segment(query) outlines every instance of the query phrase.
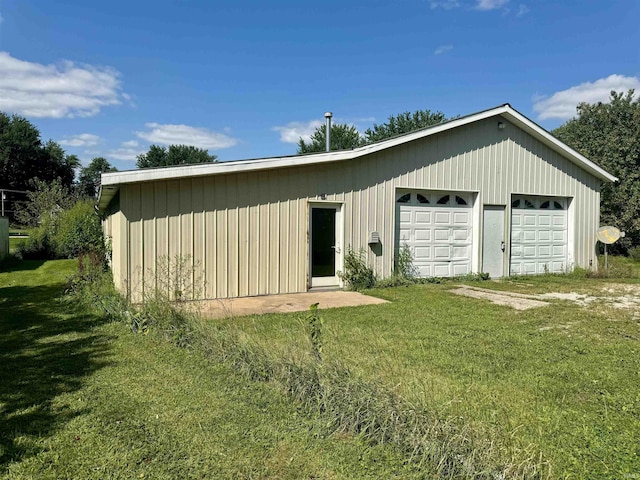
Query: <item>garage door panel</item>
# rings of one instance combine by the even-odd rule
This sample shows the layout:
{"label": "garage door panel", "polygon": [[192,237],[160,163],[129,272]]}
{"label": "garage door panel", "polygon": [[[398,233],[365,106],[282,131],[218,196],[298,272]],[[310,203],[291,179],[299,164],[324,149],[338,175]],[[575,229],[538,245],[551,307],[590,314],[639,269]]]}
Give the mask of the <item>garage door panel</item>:
{"label": "garage door panel", "polygon": [[430,224],[431,222],[431,212],[427,211],[421,211],[420,209],[416,209],[415,211],[414,222],[418,224]]}
{"label": "garage door panel", "polygon": [[414,262],[417,263],[430,260],[431,256],[431,248],[427,246],[428,247],[415,247],[413,252],[414,258]]}
{"label": "garage door panel", "polygon": [[551,216],[547,214],[540,214],[538,217],[537,225],[540,226],[550,226],[551,224]]}
{"label": "garage door panel", "polygon": [[559,227],[566,227],[566,214],[561,214],[563,215],[554,215],[553,218],[553,225]]}
{"label": "garage door panel", "polygon": [[564,231],[554,230],[552,233],[552,237],[554,242],[558,242],[565,243],[567,238],[566,231]]}
{"label": "garage door panel", "polygon": [[[472,213],[470,202],[468,206],[453,204],[436,204],[433,200],[434,196],[420,194],[432,199],[432,204],[418,204],[417,192],[412,192],[409,202],[397,203],[399,240],[398,249],[405,243],[409,246],[414,257],[414,263],[420,276],[436,276],[449,277],[455,275],[468,273],[471,269],[472,241]],[[441,199],[447,193],[435,195]]]}
{"label": "garage door panel", "polygon": [[433,255],[434,260],[448,260],[450,257],[450,247],[448,246],[435,246],[434,248],[433,246],[434,257]]}
{"label": "garage door panel", "polygon": [[448,242],[449,240],[449,229],[439,228],[435,228],[434,231],[434,240],[439,241],[443,241]]}
{"label": "garage door panel", "polygon": [[431,240],[431,229],[425,228],[416,228],[414,237],[416,242],[427,242]]}
{"label": "garage door panel", "polygon": [[552,273],[562,273],[565,271],[566,267],[565,262],[556,261],[555,262],[551,262],[551,266],[549,270]]}
{"label": "garage door panel", "polygon": [[441,277],[448,277],[452,276],[451,271],[450,264],[448,263],[434,263],[432,271],[434,272],[432,276]]}
{"label": "garage door panel", "polygon": [[421,264],[423,265],[416,264],[415,266],[417,270],[419,275],[422,277],[429,277],[433,276],[431,272],[432,272],[431,265],[429,264]]}
{"label": "garage door panel", "polygon": [[470,273],[471,269],[470,267],[470,263],[453,263],[452,266],[452,272],[453,276],[466,275],[466,274]]}
{"label": "garage door panel", "polygon": [[470,246],[454,246],[451,250],[451,256],[452,260],[465,260],[469,258],[471,253],[470,250]]}
{"label": "garage door panel", "polygon": [[538,241],[543,242],[548,242],[551,240],[552,236],[551,232],[548,230],[540,230],[542,231],[538,231]]}
{"label": "garage door panel", "polygon": [[[568,237],[567,228],[567,210],[554,209],[556,204],[561,205],[566,205],[565,199],[560,199],[554,204],[551,198],[549,203],[547,197],[516,197],[514,203],[518,202],[520,206],[527,205],[531,208],[519,208],[515,205],[512,209],[511,236],[511,274],[538,274],[548,272],[560,272],[565,269],[568,249],[567,242]],[[551,203],[551,208],[540,209],[540,206],[548,207]]]}
{"label": "garage door panel", "polygon": [[469,225],[471,222],[470,216],[470,212],[464,211],[460,210],[462,211],[454,211],[453,214],[453,225]]}
{"label": "garage door panel", "polygon": [[435,211],[433,212],[434,218],[434,223],[437,225],[445,225],[449,226],[452,222],[451,217],[451,212],[445,211]]}
{"label": "garage door panel", "polygon": [[466,228],[463,229],[459,228],[454,228],[452,234],[453,232],[453,240],[456,241],[465,241],[470,240],[470,236],[471,232],[470,229]]}

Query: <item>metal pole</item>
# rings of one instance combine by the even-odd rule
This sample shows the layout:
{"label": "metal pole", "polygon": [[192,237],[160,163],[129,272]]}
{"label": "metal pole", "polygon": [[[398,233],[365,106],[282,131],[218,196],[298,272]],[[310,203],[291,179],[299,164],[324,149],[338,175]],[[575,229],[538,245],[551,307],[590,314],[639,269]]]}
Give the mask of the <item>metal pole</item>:
{"label": "metal pole", "polygon": [[327,112],[324,114],[326,121],[326,135],[325,133],[326,141],[326,152],[330,152],[331,140],[331,124],[332,112]]}
{"label": "metal pole", "polygon": [[1,216],[4,217],[4,212],[5,214],[4,207],[5,194],[4,190],[0,190],[1,204]]}
{"label": "metal pole", "polygon": [[608,270],[608,259],[607,248],[607,244],[604,244],[605,263],[605,270]]}

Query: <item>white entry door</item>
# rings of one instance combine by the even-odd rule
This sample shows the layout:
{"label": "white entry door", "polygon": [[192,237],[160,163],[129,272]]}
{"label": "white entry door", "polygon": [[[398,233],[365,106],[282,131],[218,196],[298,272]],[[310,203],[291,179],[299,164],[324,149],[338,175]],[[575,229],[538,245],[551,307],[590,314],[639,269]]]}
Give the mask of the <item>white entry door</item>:
{"label": "white entry door", "polygon": [[504,276],[504,260],[506,247],[505,242],[505,230],[504,226],[505,220],[505,206],[499,205],[485,205],[483,213],[483,234],[482,257],[482,271],[488,273],[491,278],[499,278]]}
{"label": "white entry door", "polygon": [[568,202],[566,198],[556,197],[514,196],[512,200],[510,275],[519,275],[563,272],[567,268],[568,248],[568,223],[567,210]]}
{"label": "white entry door", "polygon": [[397,225],[396,230],[396,253],[405,244],[410,248],[414,259],[414,264],[421,277],[449,277],[471,273],[472,247],[472,194],[457,192],[422,192],[399,192],[396,196]]}
{"label": "white entry door", "polygon": [[310,281],[311,287],[318,287],[337,286],[341,283],[337,273],[342,269],[341,225],[341,207],[337,205],[323,204],[312,204],[310,208],[310,223],[309,227],[310,249],[309,265],[310,269]]}

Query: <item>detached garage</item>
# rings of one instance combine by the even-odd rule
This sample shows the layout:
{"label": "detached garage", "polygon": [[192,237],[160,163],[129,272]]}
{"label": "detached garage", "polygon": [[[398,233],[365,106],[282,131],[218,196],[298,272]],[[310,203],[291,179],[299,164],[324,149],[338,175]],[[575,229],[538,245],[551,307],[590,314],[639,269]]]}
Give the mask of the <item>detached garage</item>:
{"label": "detached garage", "polygon": [[494,277],[562,271],[595,265],[595,232],[599,225],[600,184],[617,180],[506,104],[502,106],[350,151],[118,172],[103,174],[98,208],[105,214],[104,229],[111,242],[114,279],[119,289],[138,299],[146,287],[155,283],[158,259],[178,257],[188,261],[194,269],[194,278],[202,281],[206,298],[221,298],[307,291],[312,288],[342,287],[339,276],[346,248],[366,249],[368,260],[379,276],[391,276],[396,256],[403,244],[411,248],[418,271],[424,276],[454,276],[483,271]]}

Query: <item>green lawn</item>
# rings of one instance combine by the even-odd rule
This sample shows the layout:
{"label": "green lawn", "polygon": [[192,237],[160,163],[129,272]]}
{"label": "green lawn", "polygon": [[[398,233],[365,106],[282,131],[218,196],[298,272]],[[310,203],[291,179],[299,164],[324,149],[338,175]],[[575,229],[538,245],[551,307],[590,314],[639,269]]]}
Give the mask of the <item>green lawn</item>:
{"label": "green lawn", "polygon": [[154,335],[134,335],[125,327],[73,309],[58,298],[75,266],[75,260],[41,262],[25,261],[0,274],[0,479],[92,478],[394,478],[420,478],[390,446],[369,447],[357,437],[326,434],[322,421],[303,415],[270,384],[252,382],[232,372],[227,366],[213,364],[193,350],[179,349]]}
{"label": "green lawn", "polygon": [[[418,402],[440,419],[471,427],[478,437],[489,437],[503,449],[505,457],[536,458],[548,463],[553,478],[623,478],[627,475],[640,475],[640,310],[617,309],[599,302],[583,307],[564,301],[552,301],[552,306],[526,311],[517,311],[480,300],[456,296],[448,292],[454,285],[449,283],[377,290],[368,293],[390,300],[390,304],[321,311],[325,323],[323,357],[338,360],[364,376],[382,381],[409,401]],[[302,314],[282,314],[211,321],[217,324],[237,326],[265,348],[289,356],[303,355],[310,349]],[[475,284],[482,287],[524,292],[578,291],[604,294],[614,280],[573,278],[568,276],[544,276]],[[638,284],[638,279],[625,281]]]}
{"label": "green lawn", "polygon": [[22,243],[24,243],[27,237],[10,237],[9,240],[9,251],[11,252],[15,252]]}

